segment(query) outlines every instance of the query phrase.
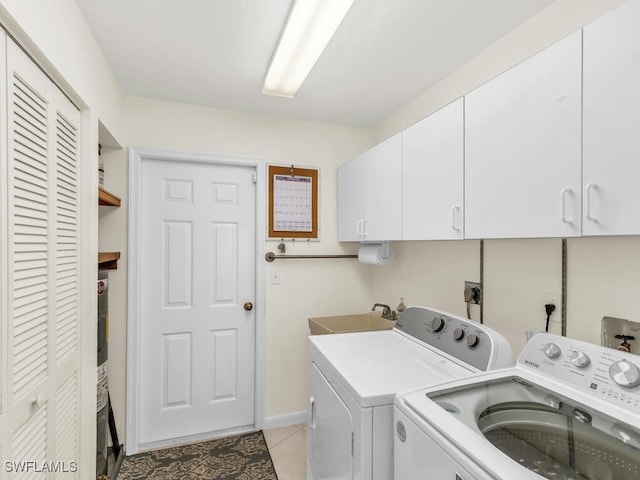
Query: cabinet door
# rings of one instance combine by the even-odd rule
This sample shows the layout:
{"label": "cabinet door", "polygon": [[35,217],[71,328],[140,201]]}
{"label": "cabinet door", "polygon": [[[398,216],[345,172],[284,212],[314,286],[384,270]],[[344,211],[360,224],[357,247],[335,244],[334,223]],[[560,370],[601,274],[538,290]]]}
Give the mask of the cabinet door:
{"label": "cabinet door", "polygon": [[640,39],[640,1],[628,1],[607,15],[584,28],[584,118],[583,180],[584,184],[583,211],[583,235],[596,235],[640,234],[640,216],[637,208],[640,203],[640,169],[638,137],[640,130]]}
{"label": "cabinet door", "polygon": [[[65,462],[60,467],[71,471],[64,478],[79,478],[78,465],[80,443],[80,304],[80,276],[79,161],[80,113],[16,45],[9,41],[7,47],[7,124],[2,126],[7,130],[7,183],[2,202],[6,202],[7,235],[6,266],[2,268],[8,291],[6,304],[3,308],[1,330],[6,331],[6,396],[1,405],[7,422],[1,434],[4,443],[3,458],[14,461],[34,461],[41,470],[45,462]],[[6,468],[18,468],[15,463]]]}
{"label": "cabinet door", "polygon": [[360,241],[362,237],[363,219],[363,198],[362,183],[363,179],[362,164],[362,157],[358,156],[345,164],[338,168],[337,177],[338,203],[338,241]]}
{"label": "cabinet door", "polygon": [[402,203],[401,187],[402,183],[401,162],[402,151],[401,142],[401,134],[397,134],[377,145],[363,154],[364,225],[363,241],[389,241],[402,239]]}
{"label": "cabinet door", "polygon": [[465,97],[465,238],[569,237],[581,235],[581,32],[576,32],[471,92]]}
{"label": "cabinet door", "polygon": [[402,182],[403,240],[456,239],[463,238],[463,210],[464,120],[464,102],[461,98],[410,127],[402,132]]}

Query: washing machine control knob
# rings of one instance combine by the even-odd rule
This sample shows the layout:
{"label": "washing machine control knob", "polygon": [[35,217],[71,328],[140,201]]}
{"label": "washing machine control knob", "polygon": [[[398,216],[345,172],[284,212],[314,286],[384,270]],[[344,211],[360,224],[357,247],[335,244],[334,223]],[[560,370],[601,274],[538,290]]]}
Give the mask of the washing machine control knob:
{"label": "washing machine control knob", "polygon": [[436,333],[442,331],[445,325],[445,320],[441,317],[436,317],[432,319],[431,324],[432,329],[434,333]]}
{"label": "washing machine control knob", "polygon": [[590,357],[588,355],[581,351],[575,351],[571,358],[571,362],[576,366],[579,368],[585,368],[590,365],[591,361]]}
{"label": "washing machine control knob", "polygon": [[619,385],[626,388],[632,388],[640,385],[640,369],[634,364],[626,360],[619,360],[612,364],[609,369],[609,375],[614,382]]}
{"label": "washing machine control knob", "polygon": [[463,339],[465,334],[465,331],[461,328],[456,328],[453,333],[453,337],[455,341],[459,341]]}
{"label": "washing machine control knob", "polygon": [[543,350],[544,354],[549,358],[553,359],[558,358],[561,354],[562,352],[560,348],[557,344],[553,343],[546,343],[548,344],[544,345]]}
{"label": "washing machine control knob", "polygon": [[477,335],[473,334],[469,334],[466,339],[466,344],[467,342],[468,347],[472,348],[478,345],[479,341],[479,337]]}

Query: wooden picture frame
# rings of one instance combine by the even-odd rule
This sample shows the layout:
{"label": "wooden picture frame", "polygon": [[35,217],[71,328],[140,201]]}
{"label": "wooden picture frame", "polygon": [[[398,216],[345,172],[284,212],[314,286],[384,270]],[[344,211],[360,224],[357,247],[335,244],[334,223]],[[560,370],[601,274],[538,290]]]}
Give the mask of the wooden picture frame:
{"label": "wooden picture frame", "polygon": [[283,166],[269,165],[268,170],[268,239],[295,239],[318,240],[318,186],[319,170],[312,168],[300,168],[292,166]]}

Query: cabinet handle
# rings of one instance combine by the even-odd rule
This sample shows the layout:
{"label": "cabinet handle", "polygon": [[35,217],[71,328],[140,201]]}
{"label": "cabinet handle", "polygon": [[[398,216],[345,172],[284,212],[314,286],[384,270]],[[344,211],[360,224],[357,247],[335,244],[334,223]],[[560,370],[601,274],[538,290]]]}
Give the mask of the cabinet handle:
{"label": "cabinet handle", "polygon": [[562,205],[562,222],[568,224],[572,224],[573,222],[566,217],[566,199],[567,195],[572,195],[572,190],[568,188],[566,188],[561,191]]}
{"label": "cabinet handle", "polygon": [[363,220],[361,219],[357,221],[356,232],[357,236],[360,237],[362,236],[362,224]]}
{"label": "cabinet handle", "polygon": [[38,408],[42,407],[45,404],[46,400],[44,393],[39,393],[36,397],[32,398],[31,402],[33,407]]}
{"label": "cabinet handle", "polygon": [[309,427],[313,429],[317,428],[316,427],[315,420],[315,400],[313,396],[311,396],[310,399],[310,416]]}
{"label": "cabinet handle", "polygon": [[591,190],[597,190],[598,186],[595,184],[587,184],[585,188],[585,192],[586,200],[585,199],[586,207],[586,218],[591,221],[598,222],[598,219],[591,214]]}
{"label": "cabinet handle", "polygon": [[457,229],[455,219],[456,221],[456,211],[460,212],[460,207],[458,206],[453,206],[452,209],[451,228],[456,231],[460,231],[460,228],[458,228]]}
{"label": "cabinet handle", "polygon": [[363,222],[362,235],[364,237],[366,237],[368,232],[367,231],[367,220],[366,218],[361,221]]}

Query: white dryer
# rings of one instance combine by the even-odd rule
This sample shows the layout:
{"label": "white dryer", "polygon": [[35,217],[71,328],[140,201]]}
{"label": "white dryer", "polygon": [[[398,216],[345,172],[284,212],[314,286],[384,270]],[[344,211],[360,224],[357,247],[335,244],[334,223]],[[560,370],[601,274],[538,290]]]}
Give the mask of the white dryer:
{"label": "white dryer", "polygon": [[441,480],[541,480],[636,480],[640,478],[640,356],[550,334],[537,334],[527,343],[515,367],[480,374],[474,377],[399,395],[396,399],[395,418],[395,466],[396,480],[436,479]]}
{"label": "white dryer", "polygon": [[429,385],[495,368],[511,366],[514,361],[511,347],[501,335],[485,326],[448,313],[421,307],[410,307],[403,312],[393,330],[370,332],[309,336],[309,390],[307,480],[393,480],[393,402],[396,392]]}

